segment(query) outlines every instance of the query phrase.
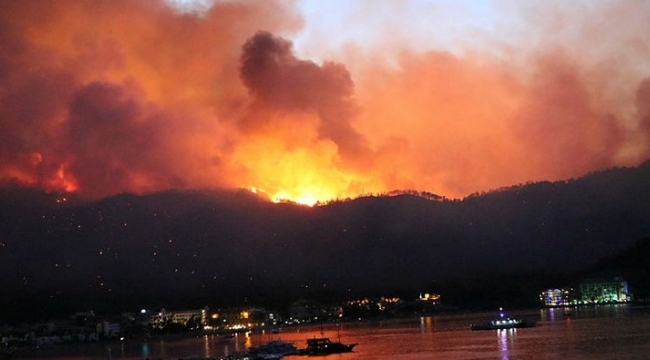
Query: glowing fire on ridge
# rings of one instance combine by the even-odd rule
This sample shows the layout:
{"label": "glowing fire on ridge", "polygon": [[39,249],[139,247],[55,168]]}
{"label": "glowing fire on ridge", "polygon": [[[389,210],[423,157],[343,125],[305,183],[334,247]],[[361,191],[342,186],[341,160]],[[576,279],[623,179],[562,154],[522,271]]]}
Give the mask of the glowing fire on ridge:
{"label": "glowing fire on ridge", "polygon": [[312,207],[320,201],[322,201],[311,195],[313,194],[306,193],[296,196],[291,195],[288,191],[283,190],[273,195],[270,195],[262,191],[258,191],[257,187],[251,186],[250,191],[255,194],[263,194],[275,203],[286,202],[291,202]]}
{"label": "glowing fire on ridge", "polygon": [[309,206],[313,206],[320,202],[324,202],[341,197],[344,192],[347,185],[340,179],[333,179],[328,174],[324,174],[328,169],[317,168],[300,171],[288,170],[277,173],[276,176],[269,176],[264,186],[260,186],[259,189],[269,189],[261,192],[267,195],[270,200],[274,202],[292,202]]}
{"label": "glowing fire on ridge", "polygon": [[[54,192],[77,192],[89,200],[126,192],[143,193],[169,189],[236,188],[252,185],[272,202],[290,201],[307,205],[393,190],[415,189],[454,198],[529,181],[566,179],[614,166],[635,166],[650,157],[650,81],[647,65],[649,7],[616,3],[594,6],[586,17],[571,13],[583,7],[543,6],[538,9],[553,16],[536,16],[538,20],[564,15],[563,30],[516,47],[508,38],[481,38],[476,48],[469,42],[459,52],[420,42],[424,37],[403,33],[417,42],[409,45],[380,33],[381,47],[329,49],[319,56],[303,57],[294,52],[292,40],[302,26],[292,2],[202,2],[200,16],[150,1],[125,1],[93,3],[79,2],[1,2],[0,21],[7,36],[0,36],[0,67],[4,75],[0,93],[0,122],[4,133],[0,148],[0,183],[19,183]],[[519,38],[543,34],[548,23],[533,23]],[[301,44],[307,54],[323,46],[317,41]],[[189,0],[167,0],[183,8]],[[390,16],[409,21],[409,16]]]}
{"label": "glowing fire on ridge", "polygon": [[256,129],[257,133],[248,136],[247,141],[241,142],[231,159],[239,167],[242,163],[245,170],[241,175],[249,185],[249,189],[254,193],[263,195],[273,202],[290,202],[310,206],[338,199],[357,196],[364,190],[381,190],[383,187],[371,186],[367,179],[367,175],[350,168],[341,160],[337,145],[329,139],[320,139],[315,129],[313,114],[293,114],[274,119],[274,128]]}

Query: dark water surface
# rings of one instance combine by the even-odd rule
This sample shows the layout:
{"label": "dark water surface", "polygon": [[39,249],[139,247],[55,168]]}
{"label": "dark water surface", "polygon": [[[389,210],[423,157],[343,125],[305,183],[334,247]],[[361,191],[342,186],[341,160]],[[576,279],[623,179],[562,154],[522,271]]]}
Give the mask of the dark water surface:
{"label": "dark water surface", "polygon": [[[536,328],[492,331],[469,331],[469,324],[489,320],[494,314],[483,313],[444,315],[415,318],[324,325],[324,335],[334,340],[340,338],[343,343],[359,343],[353,353],[324,356],[297,357],[289,356],[284,359],[334,360],[377,359],[572,359],[650,359],[650,307],[635,307],[628,305],[610,305],[596,307],[572,309],[572,316],[566,316],[563,309],[547,309],[509,314],[515,316],[539,321]],[[305,347],[305,339],[321,335],[320,326],[284,328],[281,333],[271,335],[267,333],[238,334],[234,339],[225,339],[215,335],[178,339],[155,339],[147,341],[130,341],[56,347],[29,354],[30,358],[77,360],[102,359],[175,359],[188,356],[207,356],[219,358],[232,353],[243,352],[248,347],[267,342],[270,338],[293,342],[299,348]]]}

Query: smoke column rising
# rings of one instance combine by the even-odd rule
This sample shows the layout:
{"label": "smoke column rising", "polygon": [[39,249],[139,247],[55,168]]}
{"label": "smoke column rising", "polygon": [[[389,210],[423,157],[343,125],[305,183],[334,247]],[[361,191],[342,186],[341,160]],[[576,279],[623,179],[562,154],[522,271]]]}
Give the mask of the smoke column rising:
{"label": "smoke column rising", "polygon": [[432,2],[429,7],[417,8],[417,2],[329,4],[318,23],[304,10],[311,2],[262,1],[219,1],[202,3],[200,10],[177,9],[164,1],[0,1],[0,181],[40,187],[50,191],[74,191],[90,199],[118,193],[213,187],[253,188],[276,200],[288,199],[305,203],[396,189],[416,189],[454,197],[528,181],[565,179],[612,166],[634,165],[649,157],[650,8],[645,2],[480,2],[482,13],[469,3]]}

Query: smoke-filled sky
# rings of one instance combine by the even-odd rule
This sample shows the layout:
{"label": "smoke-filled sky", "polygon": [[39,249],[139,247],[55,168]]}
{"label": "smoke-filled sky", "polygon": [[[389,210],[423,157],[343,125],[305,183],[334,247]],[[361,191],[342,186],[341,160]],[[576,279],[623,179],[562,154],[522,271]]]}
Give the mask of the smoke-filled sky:
{"label": "smoke-filled sky", "polygon": [[636,165],[650,156],[650,1],[529,1],[507,0],[482,1],[314,0],[215,1],[149,0],[0,0],[0,182],[40,187],[49,191],[73,191],[91,199],[119,193],[217,187],[250,188],[275,200],[285,199],[306,203],[394,190],[418,190],[454,197],[530,181],[567,179],[607,167]]}

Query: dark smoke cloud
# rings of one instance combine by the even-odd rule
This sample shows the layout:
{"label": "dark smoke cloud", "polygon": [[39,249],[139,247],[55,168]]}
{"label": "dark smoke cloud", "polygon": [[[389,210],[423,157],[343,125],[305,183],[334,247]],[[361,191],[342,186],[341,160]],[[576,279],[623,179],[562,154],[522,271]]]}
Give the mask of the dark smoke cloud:
{"label": "dark smoke cloud", "polygon": [[638,164],[650,154],[650,102],[647,60],[650,55],[650,6],[637,2],[575,3],[559,6],[545,2],[498,2],[499,10],[518,19],[507,26],[493,25],[498,33],[460,39],[453,53],[424,45],[430,34],[399,33],[399,22],[416,17],[411,6],[391,6],[387,14],[355,12],[354,27],[361,34],[373,16],[389,16],[392,25],[376,33],[363,33],[368,43],[349,44],[334,52],[323,40],[299,44],[302,51],[325,49],[336,61],[314,61],[301,57],[291,41],[305,23],[292,7],[297,3],[282,1],[218,1],[199,13],[177,11],[164,0],[58,1],[0,1],[0,183],[18,182],[52,191],[76,191],[90,199],[123,192],[146,192],[172,188],[251,187],[278,199],[300,199],[305,202],[401,189],[417,189],[454,197],[528,181],[564,179],[607,167]]}
{"label": "dark smoke cloud", "polygon": [[128,191],[143,192],[171,188],[239,186],[237,166],[224,159],[232,150],[237,136],[231,127],[246,110],[247,96],[236,71],[242,43],[260,27],[289,31],[299,26],[301,20],[280,2],[270,1],[259,4],[231,2],[217,3],[201,14],[179,13],[162,1],[36,1],[0,2],[0,125],[2,137],[0,144],[0,181],[23,183],[53,191],[75,191],[92,198]]}
{"label": "dark smoke cloud", "polygon": [[[352,99],[354,84],[349,73],[341,63],[325,62],[321,67],[313,62],[299,59],[293,54],[291,42],[264,31],[259,32],[244,44],[241,60],[241,72],[242,80],[255,98],[255,106],[264,110],[307,112],[312,111],[318,115],[320,122],[318,126],[320,136],[334,141],[340,148],[343,154],[359,156],[361,152],[367,152],[363,136],[356,131],[350,123],[357,111],[357,106]],[[253,116],[243,125],[250,128],[256,126],[255,121],[266,121],[262,116]]]}
{"label": "dark smoke cloud", "polygon": [[81,88],[74,94],[69,109],[70,115],[65,124],[66,135],[70,142],[63,151],[67,151],[73,159],[70,164],[70,170],[77,175],[77,180],[82,184],[92,184],[98,188],[105,189],[105,193],[115,193],[130,186],[134,183],[132,176],[144,172],[147,178],[156,179],[157,174],[163,175],[169,172],[150,170],[165,170],[163,169],[150,169],[157,165],[156,159],[151,157],[152,149],[165,152],[163,144],[156,144],[156,129],[166,125],[155,121],[154,114],[149,114],[137,95],[129,94],[129,89],[115,84],[93,82]]}

